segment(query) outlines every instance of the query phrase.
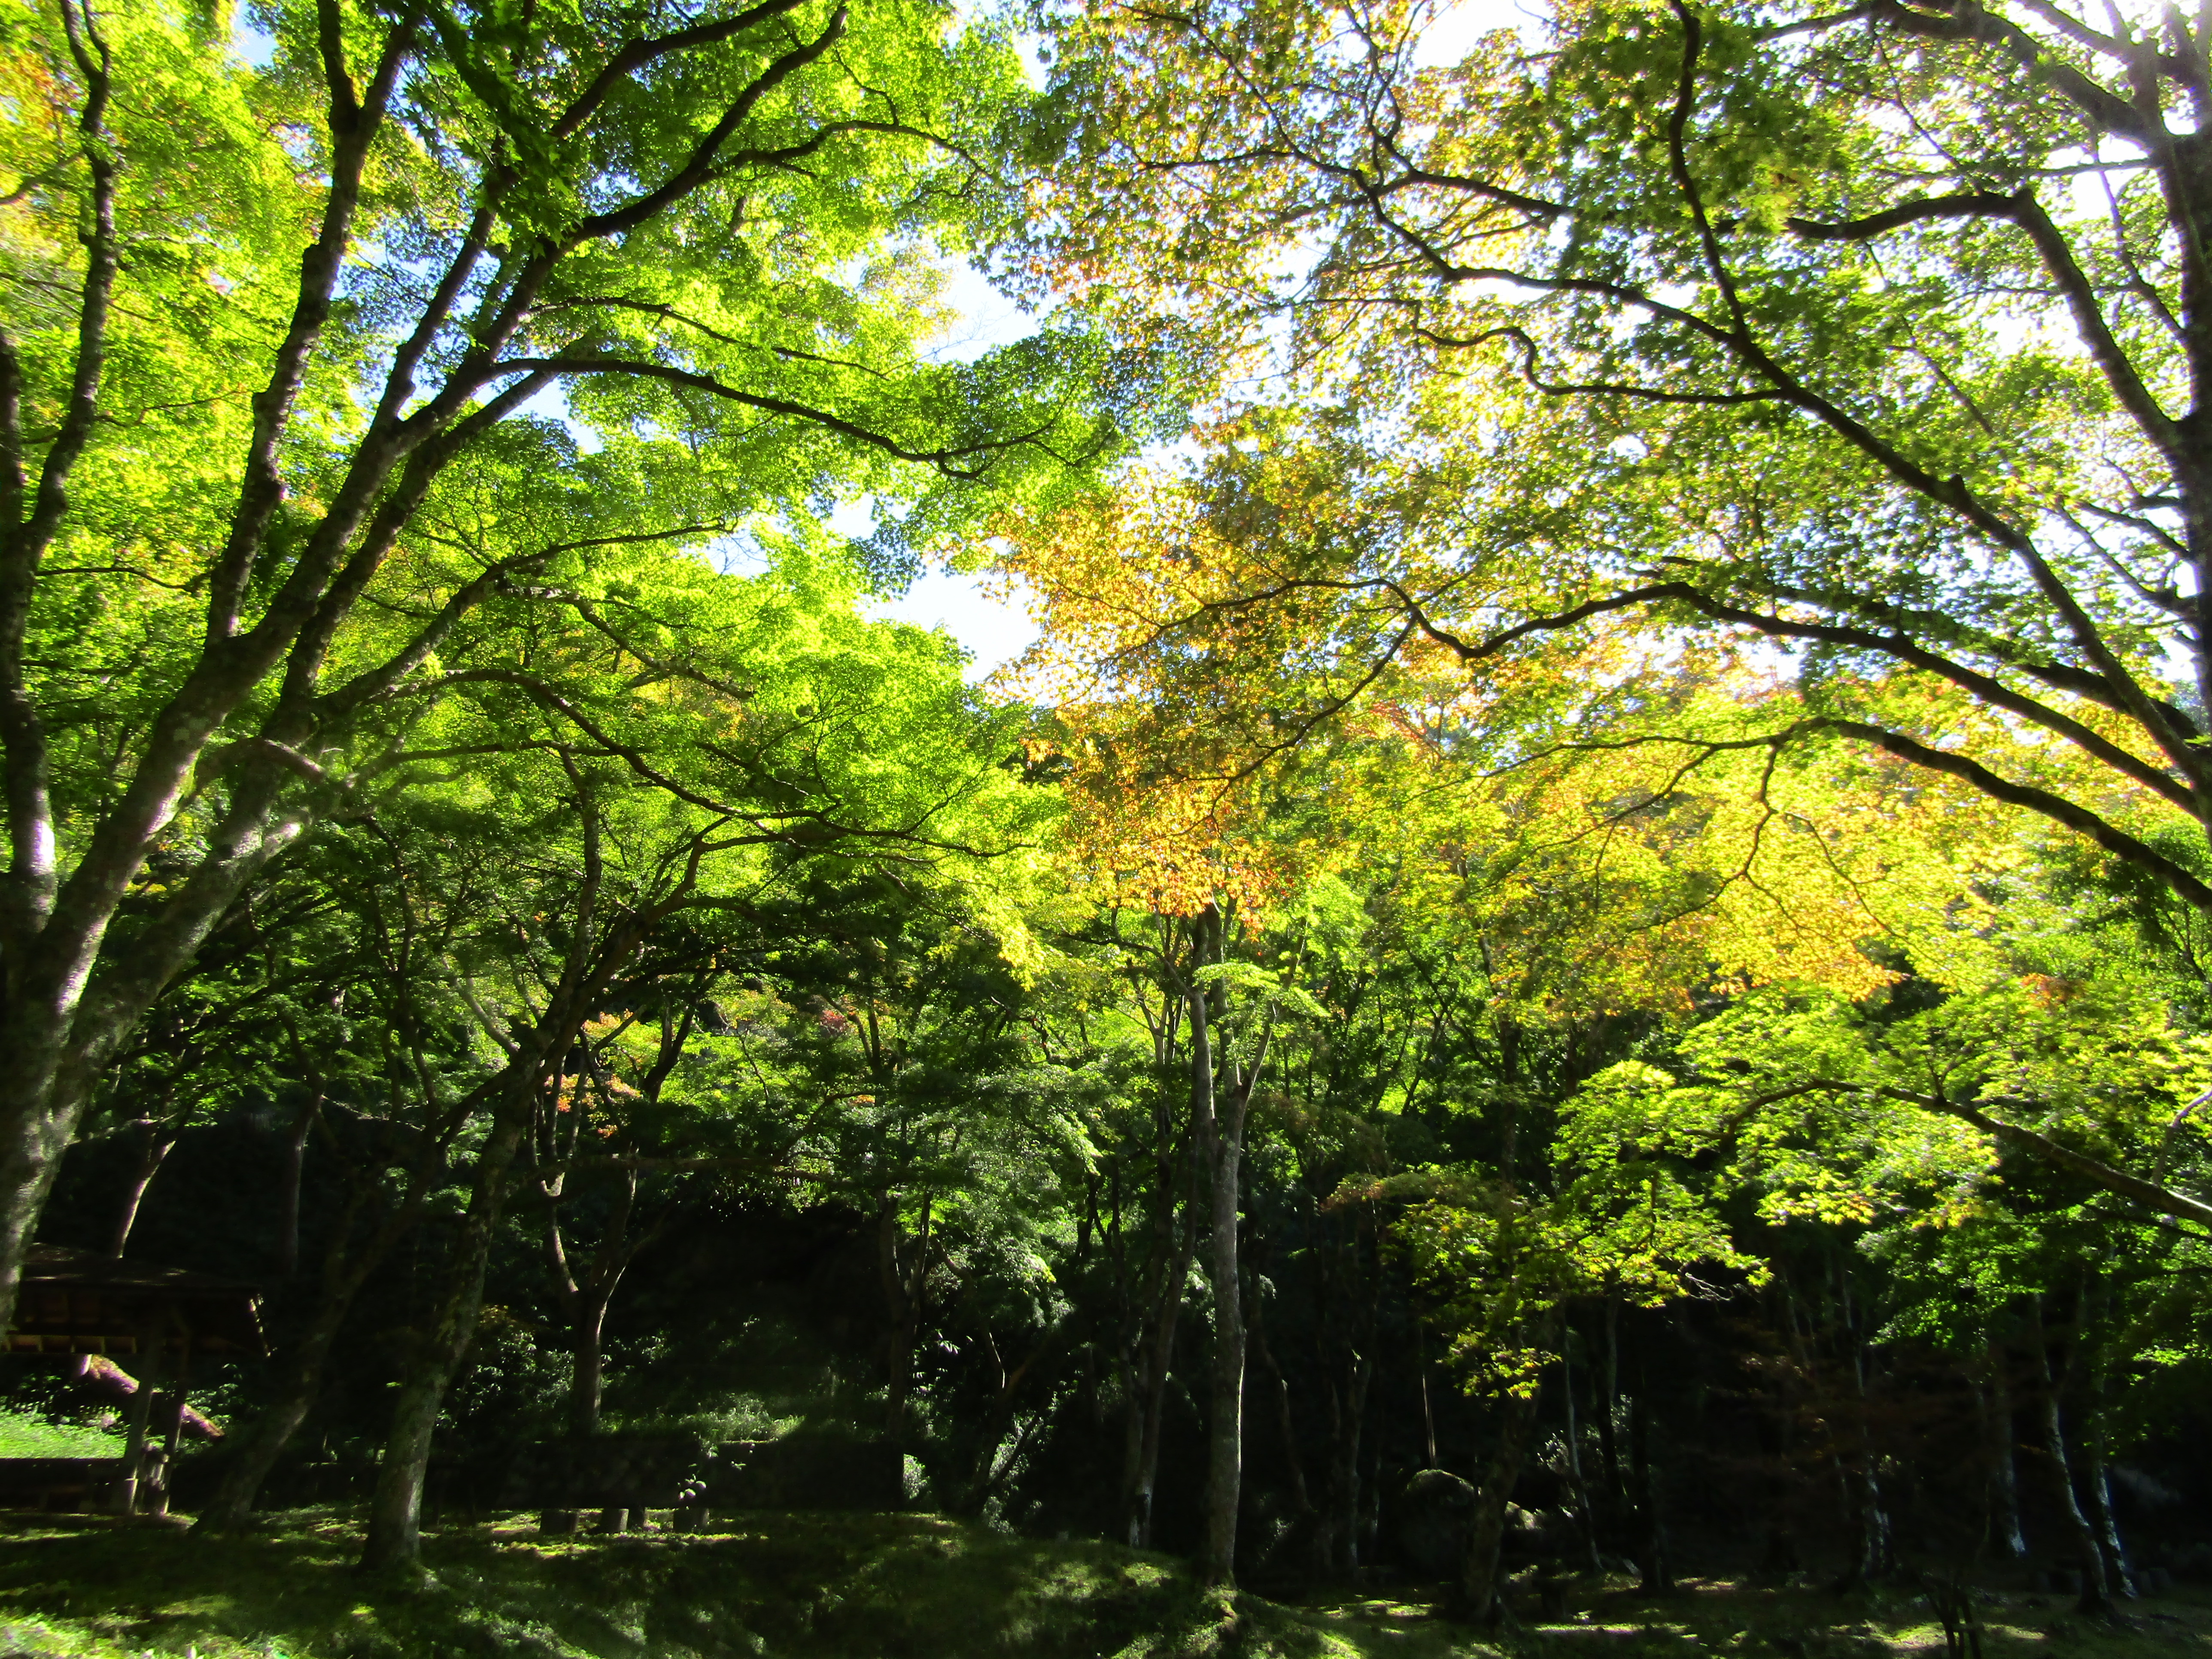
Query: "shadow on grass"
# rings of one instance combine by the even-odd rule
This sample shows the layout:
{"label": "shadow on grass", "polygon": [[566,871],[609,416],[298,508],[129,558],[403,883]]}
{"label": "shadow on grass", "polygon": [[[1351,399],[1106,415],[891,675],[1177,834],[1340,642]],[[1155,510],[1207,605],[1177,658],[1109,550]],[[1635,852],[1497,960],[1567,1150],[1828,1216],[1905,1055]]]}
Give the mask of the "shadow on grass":
{"label": "shadow on grass", "polygon": [[[427,1540],[428,1583],[368,1578],[352,1570],[361,1534],[347,1513],[295,1511],[243,1538],[196,1539],[170,1527],[73,1517],[0,1521],[0,1659],[192,1654],[202,1659],[1443,1659],[1499,1651],[1427,1616],[1423,1603],[1365,1597],[1294,1606],[1200,1589],[1179,1561],[1098,1543],[1039,1543],[918,1515],[735,1516],[718,1533],[540,1540],[529,1525],[449,1528]],[[1845,1601],[1813,1590],[1763,1590],[1711,1583],[1656,1601],[1591,1584],[1563,1623],[1519,1628],[1498,1644],[1521,1659],[1906,1659],[1942,1653],[1942,1631],[1909,1595]],[[1987,1659],[2173,1659],[2175,1647],[2212,1648],[2212,1608],[2186,1599],[2136,1615],[2130,1627],[2091,1627],[2032,1597],[1986,1598]]]}
{"label": "shadow on grass", "polygon": [[540,1541],[528,1526],[450,1528],[426,1540],[427,1583],[363,1577],[352,1569],[359,1528],[340,1513],[307,1510],[241,1537],[198,1539],[169,1528],[67,1517],[0,1526],[0,1656],[196,1653],[199,1659],[703,1659],[769,1655],[805,1659],[948,1659],[1014,1654],[1043,1659],[1348,1659],[1383,1652],[1437,1659],[1455,1650],[1441,1627],[1409,1630],[1200,1589],[1179,1562],[1097,1543],[1042,1544],[920,1516],[845,1516],[774,1515],[732,1517],[726,1532]]}

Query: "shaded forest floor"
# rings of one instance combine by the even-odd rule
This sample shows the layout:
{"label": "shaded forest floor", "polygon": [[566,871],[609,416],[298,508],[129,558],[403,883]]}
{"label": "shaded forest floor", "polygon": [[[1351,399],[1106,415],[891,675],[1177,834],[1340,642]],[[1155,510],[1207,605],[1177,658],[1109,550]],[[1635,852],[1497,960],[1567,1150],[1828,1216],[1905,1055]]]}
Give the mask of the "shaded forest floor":
{"label": "shaded forest floor", "polygon": [[[1512,1659],[1894,1659],[1943,1654],[1943,1634],[1923,1604],[1903,1590],[1847,1599],[1811,1589],[1760,1590],[1705,1580],[1661,1600],[1593,1583],[1571,1591],[1565,1621],[1529,1624],[1493,1644],[1431,1616],[1426,1601],[1374,1596],[1288,1605],[1254,1595],[1209,1595],[1176,1561],[1095,1543],[1039,1543],[923,1516],[764,1516],[732,1520],[730,1531],[544,1541],[523,1523],[445,1528],[427,1542],[434,1583],[420,1588],[362,1578],[350,1569],[360,1528],[340,1511],[301,1511],[246,1539],[194,1540],[173,1526],[73,1516],[0,1518],[0,1659],[193,1656],[195,1659],[972,1659],[996,1654],[1049,1659],[1357,1659],[1385,1654],[1419,1659],[1504,1653]],[[2180,1650],[2212,1652],[2212,1596],[2187,1591],[2132,1606],[2118,1625],[2080,1620],[2060,1596],[1996,1595],[1983,1604],[1986,1659],[2176,1659]]]}

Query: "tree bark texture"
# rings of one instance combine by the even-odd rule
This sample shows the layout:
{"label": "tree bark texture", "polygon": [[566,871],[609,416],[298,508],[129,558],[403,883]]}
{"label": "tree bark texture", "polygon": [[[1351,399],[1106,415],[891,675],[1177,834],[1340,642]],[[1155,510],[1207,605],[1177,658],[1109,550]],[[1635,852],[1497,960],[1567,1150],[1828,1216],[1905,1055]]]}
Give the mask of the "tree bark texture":
{"label": "tree bark texture", "polygon": [[2081,1579],[2078,1611],[2100,1614],[2112,1606],[2105,1559],[2096,1533],[2082,1507],[2072,1478],[2060,1396],[2060,1370],[2053,1365],[2041,1295],[2029,1298],[2033,1311],[2032,1329],[2039,1375],[2035,1407],[2051,1493]]}
{"label": "tree bark texture", "polygon": [[1481,1628],[1492,1628],[1502,1620],[1500,1559],[1506,1515],[1520,1472],[1535,1434],[1540,1406],[1540,1391],[1532,1386],[1524,1391],[1507,1394],[1498,1404],[1498,1440],[1483,1474],[1470,1523],[1468,1547],[1459,1590],[1466,1618]]}
{"label": "tree bark texture", "polygon": [[497,1098],[490,1133],[479,1152],[470,1204],[452,1243],[434,1310],[409,1354],[371,1503],[362,1566],[371,1571],[412,1566],[419,1560],[421,1508],[433,1437],[447,1387],[475,1335],[488,1262],[505,1195],[506,1178],[528,1125],[540,1079],[534,1065],[524,1077],[514,1079]]}
{"label": "tree bark texture", "polygon": [[[617,206],[574,213],[495,251],[503,204],[522,172],[511,163],[478,168],[449,258],[427,272],[416,311],[399,323],[379,383],[362,388],[361,428],[280,536],[289,425],[307,388],[356,239],[365,172],[394,94],[432,37],[413,13],[340,28],[330,7],[319,32],[323,198],[252,410],[226,528],[191,590],[205,595],[198,648],[137,727],[96,822],[64,860],[53,806],[52,754],[27,648],[43,561],[68,528],[73,475],[103,419],[102,391],[122,249],[138,230],[118,223],[118,140],[108,125],[114,65],[94,9],[82,0],[57,0],[75,69],[71,173],[84,270],[76,294],[74,354],[51,386],[28,387],[16,343],[0,329],[0,769],[9,843],[0,891],[0,1328],[12,1316],[23,1255],[93,1091],[163,991],[180,975],[252,882],[318,819],[333,793],[319,760],[346,744],[362,711],[422,674],[471,611],[556,549],[517,552],[460,586],[393,652],[328,684],[350,617],[449,465],[545,388],[586,375],[665,382],[679,371],[659,361],[531,356],[523,332],[563,262],[659,221],[720,178],[743,140],[738,117],[722,122],[686,161]],[[714,52],[744,29],[783,27],[797,0],[765,0],[721,22],[610,49],[552,131],[563,142],[585,133],[644,67],[671,53]],[[127,939],[110,936],[148,857],[195,790],[210,805],[188,872],[143,897]],[[738,111],[831,55],[850,20],[840,7],[810,40],[779,37],[733,92]],[[915,459],[896,439],[795,405],[782,412]],[[445,672],[439,685],[528,677],[496,667]],[[686,381],[748,406],[751,395],[693,374]],[[947,468],[972,465],[970,448],[919,455]],[[448,360],[439,344],[459,332],[464,342]],[[568,182],[589,184],[580,159]]]}

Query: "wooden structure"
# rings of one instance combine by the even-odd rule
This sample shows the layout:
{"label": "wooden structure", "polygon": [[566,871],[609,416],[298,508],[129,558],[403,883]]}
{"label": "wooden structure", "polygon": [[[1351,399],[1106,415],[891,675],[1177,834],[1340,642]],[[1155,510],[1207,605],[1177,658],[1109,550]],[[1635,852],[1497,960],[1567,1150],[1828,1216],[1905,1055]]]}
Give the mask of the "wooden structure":
{"label": "wooden structure", "polygon": [[[258,1289],[240,1281],[52,1246],[33,1246],[27,1255],[15,1320],[4,1336],[8,1353],[82,1364],[92,1356],[130,1356],[138,1386],[130,1397],[126,1447],[106,1482],[108,1505],[119,1514],[167,1512],[168,1470],[173,1462],[184,1421],[190,1364],[195,1354],[263,1354]],[[9,1487],[8,1460],[0,1460],[0,1496]]]}

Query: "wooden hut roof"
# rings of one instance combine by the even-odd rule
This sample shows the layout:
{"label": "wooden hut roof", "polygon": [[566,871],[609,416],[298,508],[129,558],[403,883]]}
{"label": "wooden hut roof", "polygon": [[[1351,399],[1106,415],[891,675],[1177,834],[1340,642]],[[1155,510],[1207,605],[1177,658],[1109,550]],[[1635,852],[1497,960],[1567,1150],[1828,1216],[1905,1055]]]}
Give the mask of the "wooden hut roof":
{"label": "wooden hut roof", "polygon": [[55,1246],[33,1246],[26,1255],[14,1323],[6,1333],[6,1351],[21,1355],[137,1354],[186,1345],[198,1352],[262,1354],[265,1350],[258,1323],[258,1287],[243,1281]]}

